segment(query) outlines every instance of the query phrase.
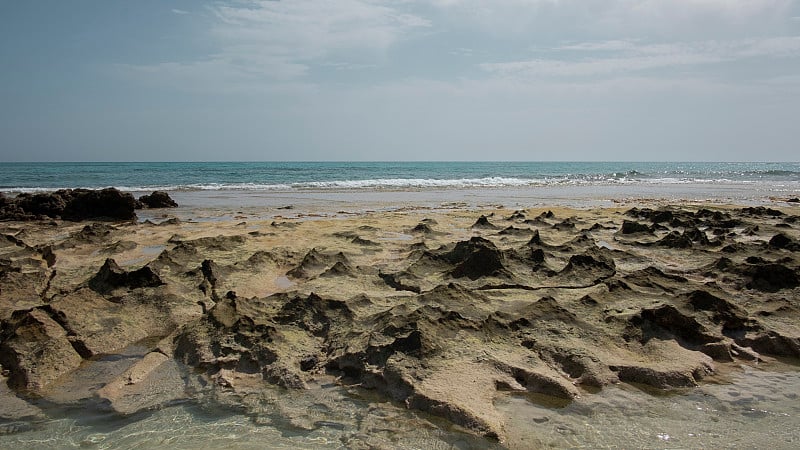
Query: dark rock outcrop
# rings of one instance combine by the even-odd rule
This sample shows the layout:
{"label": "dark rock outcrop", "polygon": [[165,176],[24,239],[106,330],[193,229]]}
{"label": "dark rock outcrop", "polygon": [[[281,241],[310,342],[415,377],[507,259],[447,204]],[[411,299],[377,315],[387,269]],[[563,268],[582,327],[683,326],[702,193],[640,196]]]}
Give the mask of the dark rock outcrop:
{"label": "dark rock outcrop", "polygon": [[155,191],[149,195],[143,195],[139,197],[139,201],[144,207],[151,208],[171,208],[178,207],[178,205],[166,192],[160,191]]}
{"label": "dark rock outcrop", "polygon": [[785,214],[778,210],[762,206],[758,206],[756,207],[749,207],[743,208],[739,210],[742,214],[759,217],[777,217],[782,216]]}
{"label": "dark rock outcrop", "polygon": [[429,234],[433,234],[435,231],[431,228],[429,224],[422,222],[415,226],[411,229],[411,233],[428,235]]}
{"label": "dark rock outcrop", "polygon": [[491,223],[485,215],[481,215],[477,220],[472,226],[473,229],[480,229],[493,230],[501,228]]}
{"label": "dark rock outcrop", "polygon": [[442,255],[442,258],[455,266],[451,273],[453,277],[457,278],[466,277],[474,280],[484,276],[495,276],[507,274],[504,263],[504,256],[491,241],[478,237],[474,237],[468,241],[463,241],[456,244],[455,248],[449,252]]}
{"label": "dark rock outcrop", "polygon": [[769,242],[769,246],[774,248],[790,250],[791,251],[800,251],[800,243],[783,233],[778,233],[771,238]]}
{"label": "dark rock outcrop", "polygon": [[527,237],[533,234],[533,230],[526,228],[519,228],[512,226],[508,226],[500,231],[498,234],[506,236],[523,236]]}
{"label": "dark rock outcrop", "polygon": [[661,239],[655,243],[657,245],[663,247],[684,249],[692,247],[692,240],[685,234],[678,233],[677,231],[672,231]]}
{"label": "dark rock outcrop", "polygon": [[44,218],[60,218],[71,221],[94,220],[131,220],[136,218],[134,210],[137,202],[130,193],[124,193],[112,187],[100,190],[74,189],[59,190],[51,193],[21,194],[14,198],[4,197],[4,201],[0,205],[0,220],[36,220]]}
{"label": "dark rock outcrop", "polygon": [[652,227],[634,221],[624,220],[619,232],[623,234],[646,233],[652,233]]}
{"label": "dark rock outcrop", "polygon": [[99,293],[108,293],[118,288],[124,288],[131,289],[149,287],[155,287],[164,284],[160,277],[148,266],[129,272],[122,269],[113,259],[108,258],[97,273],[88,283],[89,287]]}
{"label": "dark rock outcrop", "polygon": [[602,252],[593,250],[588,252],[571,256],[566,266],[558,273],[558,277],[566,282],[566,285],[591,284],[596,284],[612,276],[616,273],[616,269],[614,261]]}
{"label": "dark rock outcrop", "polygon": [[777,292],[783,289],[791,289],[800,285],[800,280],[796,272],[785,265],[774,263],[768,263],[766,264],[755,264],[745,268],[744,273],[750,277],[750,281],[746,284],[747,288],[765,292]]}

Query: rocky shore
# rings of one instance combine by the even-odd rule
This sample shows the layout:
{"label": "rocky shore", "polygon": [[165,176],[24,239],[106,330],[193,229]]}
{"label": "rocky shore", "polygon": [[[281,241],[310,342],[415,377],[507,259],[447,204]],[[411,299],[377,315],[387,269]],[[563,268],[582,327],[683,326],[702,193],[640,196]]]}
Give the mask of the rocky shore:
{"label": "rocky shore", "polygon": [[55,219],[62,219],[70,221],[99,220],[111,221],[132,220],[136,218],[135,210],[145,208],[170,208],[179,206],[166,192],[156,191],[151,194],[141,196],[137,201],[131,193],[122,192],[115,188],[107,188],[102,190],[80,189],[64,189],[53,192],[45,192],[33,194],[23,193],[13,197],[7,197],[0,191],[0,220],[14,220],[21,221]]}
{"label": "rocky shore", "polygon": [[[0,419],[16,421],[43,415],[39,403],[100,407],[125,415],[207,395],[246,411],[267,397],[264,389],[313,390],[327,383],[375,392],[380,399],[437,416],[502,444],[509,437],[508,419],[493,405],[498,398],[522,392],[544,396],[560,403],[578,402],[610,384],[631,383],[662,391],[693,387],[725,366],[800,359],[800,212],[795,204],[752,207],[681,205],[585,210],[559,209],[374,213],[348,218],[284,219],[261,221],[183,222],[177,219],[139,223],[109,214],[106,221],[74,222],[66,199],[57,220],[45,212],[35,213],[46,220],[0,222],[0,362],[2,369]],[[311,427],[299,413],[289,419],[298,427]]]}

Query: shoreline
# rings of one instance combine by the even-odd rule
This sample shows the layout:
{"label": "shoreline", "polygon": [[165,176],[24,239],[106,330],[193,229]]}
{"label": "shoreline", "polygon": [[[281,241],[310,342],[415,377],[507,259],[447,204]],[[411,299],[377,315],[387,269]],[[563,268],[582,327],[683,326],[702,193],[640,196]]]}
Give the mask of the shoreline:
{"label": "shoreline", "polygon": [[[755,206],[762,204],[786,205],[786,200],[800,196],[800,187],[771,189],[766,184],[757,186],[739,183],[723,184],[685,183],[687,184],[559,186],[527,187],[489,187],[458,189],[393,189],[273,191],[247,191],[231,190],[209,191],[168,191],[181,207],[178,212],[184,220],[196,213],[202,215],[213,214],[214,209],[220,212],[242,211],[252,217],[290,216],[294,214],[315,215],[335,215],[345,210],[352,214],[398,210],[435,210],[469,209],[476,210],[500,207],[511,209],[556,206],[583,209],[605,207],[694,203],[701,204]],[[139,212],[147,216],[147,210]]]}
{"label": "shoreline", "polygon": [[[403,191],[387,199],[384,192],[366,199],[355,193],[344,202],[355,210],[345,214],[341,204],[326,204],[327,194],[288,203],[284,197],[254,196],[231,206],[226,193],[212,201],[175,196],[180,208],[141,210],[138,222],[0,222],[3,236],[2,343],[10,390],[2,396],[37,409],[35,397],[59,405],[90,405],[100,401],[112,414],[126,416],[208,396],[256,415],[261,405],[253,400],[276,386],[312,396],[301,401],[323,406],[328,400],[314,397],[323,385],[370,390],[377,399],[422,412],[512,448],[524,448],[525,428],[517,418],[532,414],[531,420],[566,408],[528,410],[518,396],[577,406],[615,385],[646,386],[654,392],[682,392],[699,388],[728,367],[783,367],[782,357],[795,364],[800,354],[798,288],[798,205],[784,202],[732,203],[727,200],[676,202],[664,198],[609,201],[609,206],[563,204],[543,198],[546,205],[530,205],[519,191],[487,192],[475,199],[469,191],[443,205],[438,193],[425,192],[430,205]],[[321,427],[291,407],[284,419],[314,433]],[[557,419],[536,428],[552,430]]]}

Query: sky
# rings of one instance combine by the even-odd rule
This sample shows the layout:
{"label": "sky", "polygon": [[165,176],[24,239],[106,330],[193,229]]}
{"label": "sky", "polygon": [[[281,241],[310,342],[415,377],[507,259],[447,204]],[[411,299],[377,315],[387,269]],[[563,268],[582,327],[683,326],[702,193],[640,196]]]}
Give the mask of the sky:
{"label": "sky", "polygon": [[392,160],[654,161],[799,161],[800,149],[800,0],[242,0],[220,1],[175,0],[0,0],[0,161],[291,161]]}

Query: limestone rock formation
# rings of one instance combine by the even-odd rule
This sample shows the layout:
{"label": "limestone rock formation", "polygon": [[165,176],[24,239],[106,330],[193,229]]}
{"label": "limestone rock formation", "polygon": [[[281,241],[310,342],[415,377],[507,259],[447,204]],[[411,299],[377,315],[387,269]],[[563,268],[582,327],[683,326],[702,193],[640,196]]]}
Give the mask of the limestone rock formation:
{"label": "limestone rock formation", "polygon": [[[291,221],[288,226],[248,221],[249,231],[234,223],[89,223],[0,222],[0,360],[11,390],[0,395],[15,406],[7,417],[35,416],[39,411],[20,402],[36,396],[73,405],[96,400],[118,414],[127,415],[204,394],[256,414],[256,399],[269,397],[268,391],[317,390],[322,381],[351,391],[369,389],[380,399],[432,414],[494,440],[504,441],[507,421],[494,402],[510,395],[544,397],[562,406],[575,402],[612,383],[634,383],[661,390],[690,389],[726,364],[768,363],[772,357],[800,358],[800,260],[794,248],[800,233],[783,212],[766,208],[751,209],[668,207],[617,212],[575,211],[559,223],[552,212],[504,212],[515,225],[502,228],[463,210],[436,216],[436,222],[414,214],[350,219]],[[79,389],[81,375],[115,357],[126,361]],[[56,197],[38,199],[38,215],[60,208]],[[294,417],[288,421],[304,429],[313,428],[315,421]]]}

